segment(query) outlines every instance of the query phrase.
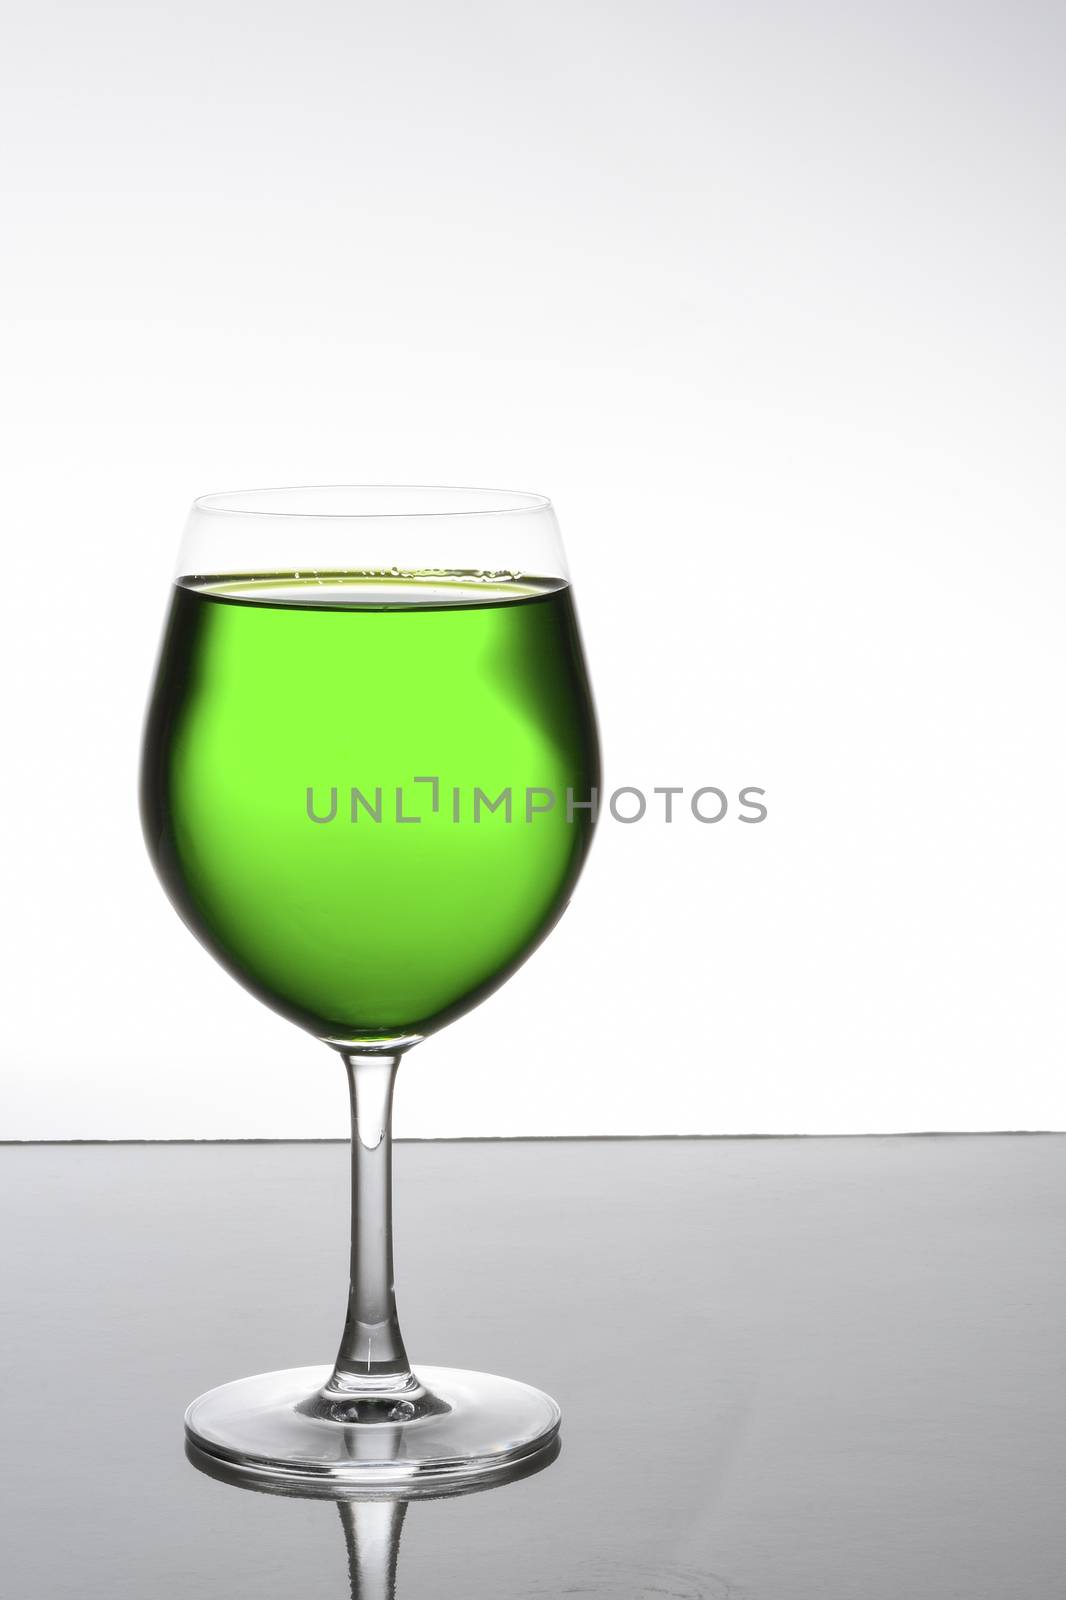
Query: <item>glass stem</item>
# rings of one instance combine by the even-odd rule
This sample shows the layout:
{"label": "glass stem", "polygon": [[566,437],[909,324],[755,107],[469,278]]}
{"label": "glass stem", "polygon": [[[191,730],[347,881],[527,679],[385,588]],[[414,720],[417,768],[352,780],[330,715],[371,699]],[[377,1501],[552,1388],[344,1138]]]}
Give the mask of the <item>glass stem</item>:
{"label": "glass stem", "polygon": [[413,1381],[401,1334],[395,1304],[392,1235],[391,1124],[393,1088],[400,1055],[361,1055],[342,1052],[349,1080],[351,1107],[351,1264],[347,1317],[334,1371],[327,1387],[332,1391],[388,1393],[411,1387]]}
{"label": "glass stem", "polygon": [[348,1555],[351,1600],[394,1600],[400,1535],[407,1506],[403,1501],[373,1501],[355,1502],[340,1499],[337,1503],[344,1532]]}

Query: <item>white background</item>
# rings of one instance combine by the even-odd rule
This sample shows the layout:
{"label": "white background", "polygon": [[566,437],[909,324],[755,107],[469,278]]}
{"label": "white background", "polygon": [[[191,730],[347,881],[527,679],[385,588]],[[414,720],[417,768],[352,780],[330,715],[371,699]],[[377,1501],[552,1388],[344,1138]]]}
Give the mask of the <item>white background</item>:
{"label": "white background", "polygon": [[765,786],[767,823],[605,825],[572,908],[545,947],[495,998],[410,1056],[399,1089],[399,1131],[408,1135],[892,1130],[1066,1127],[1063,432],[1064,128],[1063,10],[1029,4],[462,3],[34,3],[9,13],[3,62],[3,604],[5,941],[0,1138],[312,1136],[344,1132],[343,1077],[334,1056],[257,1004],[210,962],[173,915],[144,858],[134,801],[138,735],[176,541],[194,493],[256,484],[346,481],[469,482],[550,492],[567,538],[602,722],[609,784]]}

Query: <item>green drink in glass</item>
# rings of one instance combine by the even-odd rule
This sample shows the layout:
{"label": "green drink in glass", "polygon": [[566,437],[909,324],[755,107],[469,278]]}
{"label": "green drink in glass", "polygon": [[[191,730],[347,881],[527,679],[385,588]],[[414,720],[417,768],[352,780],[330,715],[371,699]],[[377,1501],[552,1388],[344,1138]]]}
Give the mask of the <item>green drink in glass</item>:
{"label": "green drink in glass", "polygon": [[209,948],[261,998],[332,1044],[397,1043],[423,1037],[489,993],[538,944],[564,906],[585,857],[591,830],[590,792],[597,782],[594,726],[570,591],[558,582],[482,580],[458,573],[396,579],[321,573],[184,581],[175,589],[148,730],[144,794],[146,831],[158,871],[185,920]]}

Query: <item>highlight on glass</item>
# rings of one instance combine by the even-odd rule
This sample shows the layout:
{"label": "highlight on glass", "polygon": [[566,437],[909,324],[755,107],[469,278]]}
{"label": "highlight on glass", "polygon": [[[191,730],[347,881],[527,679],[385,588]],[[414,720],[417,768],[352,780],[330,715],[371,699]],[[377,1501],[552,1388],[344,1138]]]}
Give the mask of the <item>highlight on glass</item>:
{"label": "highlight on glass", "polygon": [[391,1105],[396,1072],[406,1052],[491,994],[533,952],[564,910],[586,858],[594,825],[600,763],[593,707],[558,525],[549,500],[533,494],[475,489],[366,486],[260,490],[207,496],[195,502],[183,536],[144,737],[141,786],[143,829],[154,866],[180,917],[209,951],[255,996],[338,1053],[348,1074],[352,1122],[352,1234],[348,1309],[336,1361],[231,1381],[195,1400],[185,1415],[189,1440],[215,1458],[277,1481],[423,1487],[488,1478],[553,1446],[561,1415],[553,1399],[516,1379],[409,1363],[396,1311],[391,1232]]}

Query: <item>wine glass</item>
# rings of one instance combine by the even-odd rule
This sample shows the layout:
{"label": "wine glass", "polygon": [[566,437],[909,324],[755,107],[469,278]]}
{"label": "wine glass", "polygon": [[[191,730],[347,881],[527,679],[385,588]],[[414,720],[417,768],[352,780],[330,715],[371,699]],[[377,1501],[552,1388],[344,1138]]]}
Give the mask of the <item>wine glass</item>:
{"label": "wine glass", "polygon": [[405,1052],[490,994],[529,955],[562,913],[580,872],[594,828],[600,763],[593,709],[557,521],[549,500],[531,493],[365,485],[214,494],[195,501],[186,526],[147,720],[142,765],[142,820],[153,865],[181,918],[212,954],[259,999],[339,1052],[348,1073],[352,1122],[352,1228],[349,1306],[336,1363],[247,1377],[204,1393],[186,1412],[186,1434],[205,1453],[280,1482],[326,1481],[377,1487],[484,1479],[548,1448],[560,1427],[556,1402],[528,1385],[493,1375],[409,1364],[396,1314],[391,1235],[391,1105],[396,1070]]}

